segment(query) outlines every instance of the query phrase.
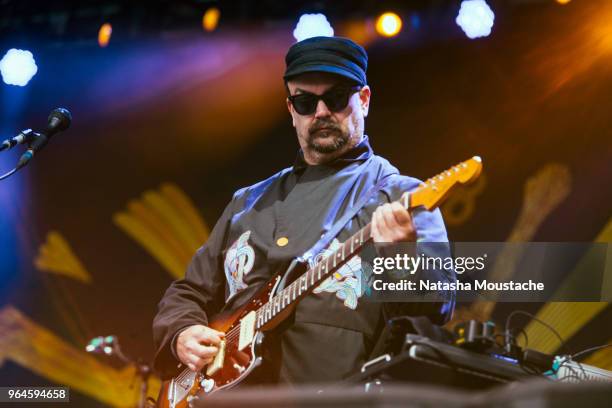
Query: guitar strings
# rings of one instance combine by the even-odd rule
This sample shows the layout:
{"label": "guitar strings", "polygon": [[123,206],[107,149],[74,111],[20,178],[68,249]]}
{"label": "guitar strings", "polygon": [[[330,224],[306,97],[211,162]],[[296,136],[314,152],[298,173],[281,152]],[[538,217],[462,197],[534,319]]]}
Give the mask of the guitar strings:
{"label": "guitar strings", "polygon": [[[225,339],[228,346],[232,346],[236,344],[239,339],[240,331],[240,324],[236,325],[226,333]],[[328,260],[333,258],[331,256],[327,256],[322,259],[312,268],[313,272],[319,266],[325,263],[327,264]],[[362,237],[364,232],[366,236],[370,237],[370,223],[362,229],[361,235]],[[363,246],[363,240],[359,238],[359,246]],[[268,301],[273,301],[274,297]],[[350,238],[352,241],[353,237]]]}
{"label": "guitar strings", "polygon": [[[237,338],[239,338],[240,330],[240,325],[237,325],[227,332],[225,337],[227,342],[232,344],[236,342]],[[324,263],[328,264],[328,260],[332,258],[332,256],[327,256],[320,260],[313,268],[309,269],[314,271],[318,267]],[[370,232],[369,229],[370,225],[368,224],[363,228],[363,232],[366,236],[370,236]],[[360,247],[364,243],[362,239],[359,240]],[[274,299],[273,297],[268,303]]]}
{"label": "guitar strings", "polygon": [[[237,325],[227,332],[225,337],[227,343],[235,343],[240,333],[240,325]],[[362,245],[369,240],[367,239],[360,238],[364,236],[364,235],[369,238],[371,237],[371,226],[369,222],[363,229],[354,235],[360,235],[359,243],[358,247]],[[329,260],[333,256],[329,255],[320,260],[317,264],[306,272],[307,273],[311,270],[315,271],[317,267],[322,268],[319,266],[325,263],[327,265]],[[353,236],[351,238],[342,244],[343,245],[353,239]],[[336,253],[340,251],[339,250],[333,252],[334,258]],[[268,302],[273,301],[275,296]]]}

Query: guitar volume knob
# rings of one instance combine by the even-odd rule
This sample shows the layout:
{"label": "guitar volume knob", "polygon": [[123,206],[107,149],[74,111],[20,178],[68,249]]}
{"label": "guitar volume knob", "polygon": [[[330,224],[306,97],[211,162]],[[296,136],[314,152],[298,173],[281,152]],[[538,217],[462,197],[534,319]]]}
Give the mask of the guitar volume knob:
{"label": "guitar volume knob", "polygon": [[207,378],[209,379],[205,378],[201,380],[200,384],[205,393],[207,393],[211,392],[215,385],[215,381],[213,379]]}

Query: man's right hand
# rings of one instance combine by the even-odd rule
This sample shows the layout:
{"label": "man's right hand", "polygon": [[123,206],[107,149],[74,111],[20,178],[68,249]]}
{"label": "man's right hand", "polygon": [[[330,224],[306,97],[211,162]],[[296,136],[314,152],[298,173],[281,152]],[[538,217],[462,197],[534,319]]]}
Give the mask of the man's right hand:
{"label": "man's right hand", "polygon": [[176,350],[179,360],[193,371],[199,371],[213,360],[217,352],[220,341],[224,338],[225,334],[203,325],[192,325],[180,332],[176,342]]}

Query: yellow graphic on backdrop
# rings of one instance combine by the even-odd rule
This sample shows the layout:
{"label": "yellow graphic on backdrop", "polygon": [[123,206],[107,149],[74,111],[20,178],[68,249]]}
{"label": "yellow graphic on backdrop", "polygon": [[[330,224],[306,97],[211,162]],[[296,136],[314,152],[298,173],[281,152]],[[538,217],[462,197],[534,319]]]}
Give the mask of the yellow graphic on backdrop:
{"label": "yellow graphic on backdrop", "polygon": [[187,266],[197,249],[207,240],[209,232],[208,227],[191,200],[179,187],[172,183],[165,183],[156,191],[146,191],[140,199],[131,200],[127,206],[127,210],[119,212],[113,215],[113,220],[115,224],[133,239],[141,245],[175,278],[183,277]]}
{"label": "yellow graphic on backdrop", "polygon": [[[609,302],[549,302],[540,309],[536,316],[554,327],[559,333],[563,339],[568,339],[575,334],[609,305]],[[546,328],[532,320],[525,328],[529,341],[529,347],[547,353],[552,353],[559,349],[559,339]],[[579,262],[574,270],[566,279],[565,283],[560,287],[562,291],[564,286],[572,286],[572,279],[583,279],[588,274],[589,264],[589,254],[587,253]],[[595,239],[595,242],[612,242],[612,219]],[[602,350],[597,359],[609,358],[605,363],[608,367],[612,366],[612,354],[607,350]],[[594,364],[601,367],[606,368],[602,365]]]}
{"label": "yellow graphic on backdrop", "polygon": [[[601,368],[608,370],[612,370],[612,347],[607,347],[595,352],[583,361],[584,364],[592,365]],[[607,344],[612,344],[612,339],[609,339]]]}
{"label": "yellow graphic on backdrop", "polygon": [[[53,382],[65,386],[115,407],[134,407],[138,403],[140,383],[135,377],[135,368],[131,366],[118,370],[99,361],[96,357],[76,348],[60,338],[52,332],[34,322],[11,305],[0,309],[0,366],[8,359]],[[160,388],[160,380],[152,376],[149,381],[149,395],[155,398]]]}
{"label": "yellow graphic on backdrop", "polygon": [[[5,360],[10,360],[55,383],[67,386],[112,406],[119,407],[132,407],[138,403],[140,385],[135,377],[135,368],[130,366],[120,370],[100,362],[99,358],[76,348],[47,329],[30,320],[11,305],[0,310],[0,367]],[[209,230],[190,198],[174,184],[165,183],[156,191],[146,191],[140,199],[129,201],[126,210],[113,215],[115,224],[141,245],[176,278],[182,276],[188,263],[195,252],[208,238]],[[66,238],[56,231],[50,231],[40,248],[34,263],[39,270],[63,275],[87,283],[92,283],[92,278],[72,249]],[[160,380],[152,375],[149,381],[149,396],[156,397],[160,387]]]}
{"label": "yellow graphic on backdrop", "polygon": [[73,251],[67,240],[57,231],[50,231],[47,235],[46,242],[41,245],[39,249],[38,254],[34,261],[36,268],[42,271],[64,275],[85,283],[91,283],[92,279],[90,274],[85,268],[82,263]]}
{"label": "yellow graphic on backdrop", "polygon": [[441,210],[443,214],[445,223],[450,226],[457,226],[466,222],[475,212],[477,196],[479,196],[484,190],[486,186],[486,174],[482,173],[475,183],[468,185],[461,185],[457,187],[455,191],[442,206]]}
{"label": "yellow graphic on backdrop", "polygon": [[[569,169],[564,165],[553,163],[543,167],[525,182],[523,201],[520,214],[506,242],[528,242],[532,240],[541,224],[560,203],[567,198],[571,190],[571,175]],[[452,320],[447,325],[452,328],[458,323],[472,319],[483,321],[489,320],[493,312],[496,303],[492,301],[475,301],[468,307],[459,308]],[[507,281],[512,277],[521,253],[508,246],[506,251],[502,250],[491,272],[490,279],[494,281]]]}

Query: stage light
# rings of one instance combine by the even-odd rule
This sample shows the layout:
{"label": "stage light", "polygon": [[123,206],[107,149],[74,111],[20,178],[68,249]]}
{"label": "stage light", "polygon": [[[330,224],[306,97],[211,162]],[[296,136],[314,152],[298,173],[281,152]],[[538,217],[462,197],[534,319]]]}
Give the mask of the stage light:
{"label": "stage light", "polygon": [[111,38],[112,32],[112,27],[110,23],[104,23],[100,28],[98,34],[98,43],[100,47],[106,47],[109,43]]}
{"label": "stage light", "polygon": [[30,51],[17,49],[10,49],[0,61],[0,72],[4,82],[10,85],[25,86],[37,72],[38,68],[35,62],[33,55]]}
{"label": "stage light", "polygon": [[214,31],[217,28],[220,17],[220,10],[215,7],[210,7],[204,14],[202,20],[202,25],[205,31],[210,32]]}
{"label": "stage light", "polygon": [[461,4],[458,16],[455,21],[462,29],[469,38],[473,39],[488,36],[491,32],[494,21],[494,14],[488,4],[483,0],[464,0]]}
{"label": "stage light", "polygon": [[298,42],[311,37],[320,36],[328,36],[330,37],[334,35],[334,30],[324,14],[303,14],[300,18],[293,32],[293,36]]}
{"label": "stage light", "polygon": [[401,31],[402,25],[402,21],[400,17],[396,14],[392,12],[386,12],[379,16],[376,21],[376,31],[381,35],[387,37],[392,37],[396,35]]}
{"label": "stage light", "polygon": [[568,4],[571,0],[556,0],[556,2],[562,5]]}

